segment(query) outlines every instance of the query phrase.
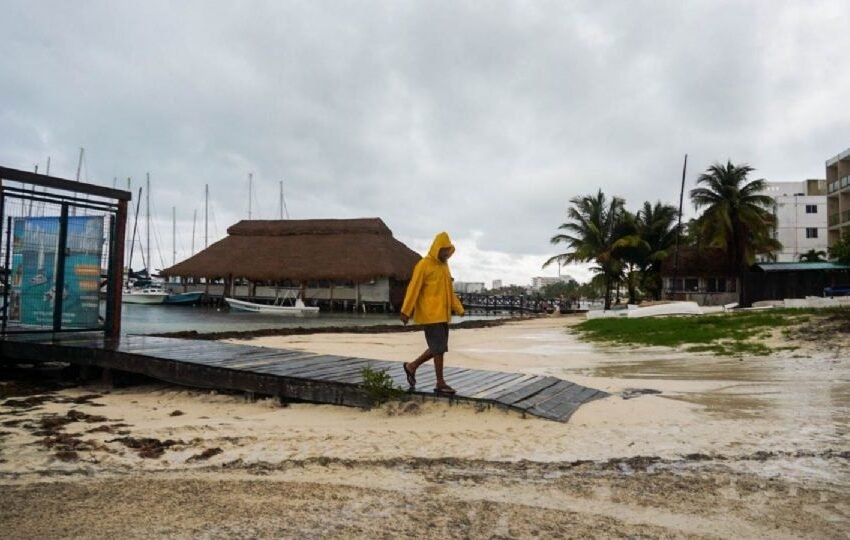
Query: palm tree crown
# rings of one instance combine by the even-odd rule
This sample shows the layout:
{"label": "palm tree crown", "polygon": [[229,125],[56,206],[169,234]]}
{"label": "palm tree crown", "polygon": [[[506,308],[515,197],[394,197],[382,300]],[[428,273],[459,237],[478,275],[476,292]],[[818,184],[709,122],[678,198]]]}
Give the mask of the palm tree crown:
{"label": "palm tree crown", "polygon": [[697,179],[698,187],[690,191],[690,197],[696,209],[706,208],[699,220],[700,228],[709,245],[725,249],[735,267],[740,271],[754,262],[756,254],[772,252],[781,247],[771,234],[775,219],[771,211],[775,203],[772,197],[762,194],[766,186],[764,179],[748,180],[747,175],[755,170],[747,164],[735,165],[729,160],[725,166],[717,162]]}
{"label": "palm tree crown", "polygon": [[562,232],[550,238],[552,244],[567,244],[567,252],[552,257],[543,264],[544,268],[555,262],[562,263],[595,261],[606,280],[606,308],[609,307],[609,293],[611,283],[622,269],[622,261],[616,256],[617,240],[622,237],[620,229],[625,213],[624,200],[615,196],[609,201],[601,189],[596,194],[570,199],[571,206],[567,210],[568,221],[558,227]]}

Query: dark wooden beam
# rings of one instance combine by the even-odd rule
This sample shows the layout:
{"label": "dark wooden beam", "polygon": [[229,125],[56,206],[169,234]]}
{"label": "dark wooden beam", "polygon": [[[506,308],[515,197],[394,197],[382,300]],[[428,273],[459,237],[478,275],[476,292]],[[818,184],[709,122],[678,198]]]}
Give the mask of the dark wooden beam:
{"label": "dark wooden beam", "polygon": [[131,192],[81,182],[77,182],[70,180],[4,167],[0,167],[0,179],[20,182],[52,189],[60,190],[97,196],[119,200],[131,200]]}

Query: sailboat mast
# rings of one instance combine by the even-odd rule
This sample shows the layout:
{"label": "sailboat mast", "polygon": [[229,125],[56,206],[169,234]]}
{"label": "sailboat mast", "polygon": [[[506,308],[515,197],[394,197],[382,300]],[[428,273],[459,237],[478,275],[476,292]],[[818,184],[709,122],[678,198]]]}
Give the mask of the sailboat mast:
{"label": "sailboat mast", "polygon": [[172,265],[176,265],[176,207],[172,207],[172,245],[173,249],[172,256]]}
{"label": "sailboat mast", "polygon": [[209,191],[209,187],[207,183],[205,186],[205,231],[204,242],[205,250],[208,246],[208,211]]}
{"label": "sailboat mast", "polygon": [[283,186],[283,181],[280,181],[280,216],[282,220],[285,214],[287,219],[289,219],[288,209],[286,207],[285,199],[284,195]]}
{"label": "sailboat mast", "polygon": [[192,236],[191,243],[191,251],[190,255],[192,256],[194,255],[195,237],[196,220],[197,216],[197,209],[194,209],[193,216]]}
{"label": "sailboat mast", "polygon": [[84,157],[84,148],[82,147],[81,146],[78,161],[78,165],[76,173],[76,181],[78,182],[80,181],[81,171],[83,161]]}
{"label": "sailboat mast", "polygon": [[[152,262],[150,256],[151,252],[150,251],[150,180],[149,173],[146,173],[146,244],[146,248],[147,266],[152,266]],[[152,269],[147,267],[148,276],[151,276]]]}
{"label": "sailboat mast", "polygon": [[251,220],[252,218],[252,173],[249,173],[248,178],[248,199],[249,197],[248,206],[248,219]]}

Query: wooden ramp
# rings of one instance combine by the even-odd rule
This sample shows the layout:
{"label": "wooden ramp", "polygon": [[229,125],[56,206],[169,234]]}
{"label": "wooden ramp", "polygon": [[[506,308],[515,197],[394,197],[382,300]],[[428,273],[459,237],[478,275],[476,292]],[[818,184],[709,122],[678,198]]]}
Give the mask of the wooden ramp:
{"label": "wooden ramp", "polygon": [[[118,340],[104,339],[102,335],[80,334],[53,335],[37,334],[6,335],[0,343],[2,358],[33,362],[60,361],[137,373],[180,385],[251,392],[293,400],[356,406],[368,406],[368,399],[360,386],[362,369],[385,370],[401,388],[408,388],[401,361],[385,361],[225,343],[221,342],[142,336],[126,336]],[[555,377],[449,367],[445,369],[445,378],[458,392],[451,398],[437,396],[432,392],[435,382],[434,369],[427,364],[417,371],[417,390],[412,394],[436,398],[482,402],[565,423],[582,403],[607,396],[605,392],[575,384]]]}

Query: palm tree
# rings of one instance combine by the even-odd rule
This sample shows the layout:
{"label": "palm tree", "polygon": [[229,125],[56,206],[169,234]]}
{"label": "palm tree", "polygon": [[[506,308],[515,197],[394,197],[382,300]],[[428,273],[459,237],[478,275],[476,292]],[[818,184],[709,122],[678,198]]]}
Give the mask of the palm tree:
{"label": "palm tree", "polygon": [[755,261],[756,254],[774,252],[782,247],[772,236],[775,218],[772,212],[775,202],[773,198],[762,193],[765,188],[765,181],[761,179],[749,181],[747,176],[755,169],[746,164],[735,165],[729,160],[726,165],[716,163],[709,167],[697,180],[698,187],[690,191],[690,197],[696,209],[705,208],[703,214],[698,218],[700,230],[704,240],[709,246],[721,248],[726,251],[730,265],[736,269],[740,277],[739,299],[743,298],[743,275],[747,267]]}
{"label": "palm tree", "polygon": [[609,201],[600,189],[597,194],[571,198],[570,202],[572,206],[567,210],[568,221],[557,227],[564,232],[551,237],[550,242],[555,245],[563,243],[567,245],[567,252],[552,257],[544,263],[543,268],[555,262],[563,263],[596,261],[597,265],[596,270],[604,276],[605,284],[605,309],[610,308],[610,295],[612,283],[622,271],[623,263],[615,254],[618,230],[624,215],[624,200],[615,196]]}
{"label": "palm tree", "polygon": [[675,206],[663,204],[659,201],[652,205],[648,200],[637,214],[637,225],[638,233],[645,246],[645,250],[639,264],[642,288],[652,295],[654,299],[659,300],[662,292],[661,269],[661,264],[670,254],[676,242],[678,210]]}
{"label": "palm tree", "polygon": [[826,252],[822,250],[811,249],[806,252],[799,255],[799,262],[826,262]]}

